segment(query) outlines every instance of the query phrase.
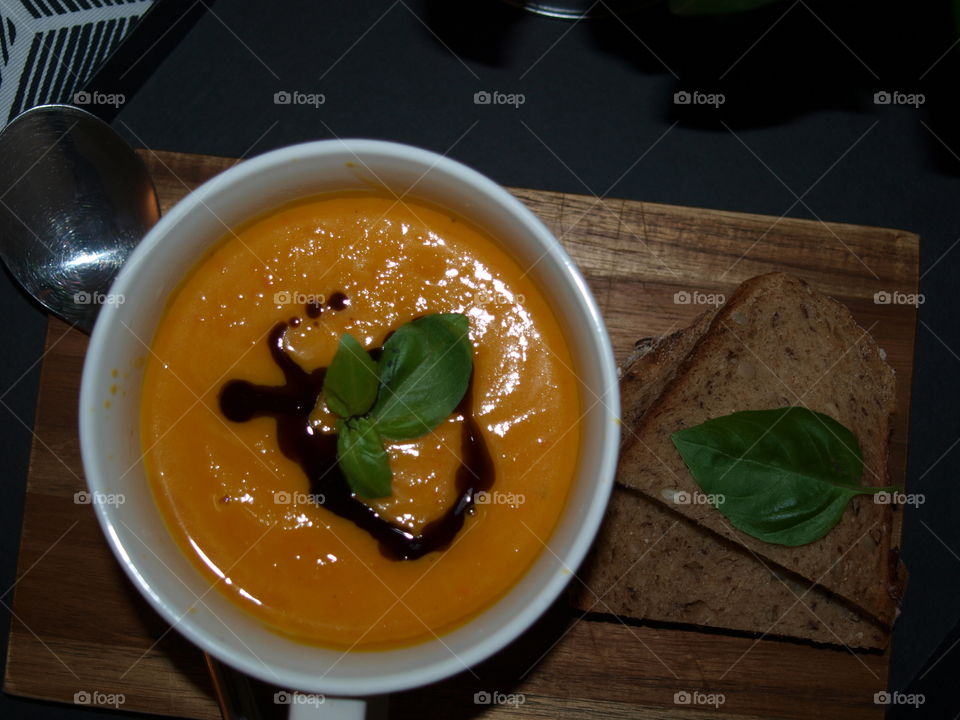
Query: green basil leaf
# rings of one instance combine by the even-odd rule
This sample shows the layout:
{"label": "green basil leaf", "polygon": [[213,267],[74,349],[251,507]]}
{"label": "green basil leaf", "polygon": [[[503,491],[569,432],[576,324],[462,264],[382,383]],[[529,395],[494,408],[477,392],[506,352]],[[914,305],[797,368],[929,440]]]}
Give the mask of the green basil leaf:
{"label": "green basil leaf", "polygon": [[363,416],[347,420],[339,419],[336,426],[338,434],[337,442],[338,462],[352,491],[365,498],[377,498],[390,496],[392,475],[388,457],[381,439],[370,421]]}
{"label": "green basil leaf", "polygon": [[399,441],[414,439],[432,430],[453,412],[466,392],[472,369],[472,346],[469,339],[469,324],[466,316],[459,314],[434,314],[422,317],[398,328],[385,343],[379,363],[380,386],[377,398],[370,414],[381,437]]}
{"label": "green basil leaf", "polygon": [[820,538],[838,523],[850,499],[859,494],[871,494],[887,488],[862,487],[863,459],[857,438],[850,430],[829,416],[799,406],[768,410],[735,412],[671,434],[671,439],[703,492],[713,497],[717,508],[741,531],[766,542],[792,546],[807,544]]}
{"label": "green basil leaf", "polygon": [[668,6],[672,14],[686,16],[729,14],[750,10],[777,2],[782,0],[669,0]]}
{"label": "green basil leaf", "polygon": [[323,387],[323,395],[328,406],[331,411],[344,418],[366,413],[374,403],[378,388],[378,374],[377,365],[356,339],[345,333],[341,338],[336,354],[325,375]]}

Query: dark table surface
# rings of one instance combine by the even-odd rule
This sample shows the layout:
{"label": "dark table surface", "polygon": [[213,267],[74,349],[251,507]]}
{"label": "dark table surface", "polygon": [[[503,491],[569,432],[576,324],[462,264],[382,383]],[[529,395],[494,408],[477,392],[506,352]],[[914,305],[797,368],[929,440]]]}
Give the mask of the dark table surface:
{"label": "dark table surface", "polygon": [[[246,157],[298,141],[335,137],[381,138],[423,146],[471,165],[502,184],[712,208],[901,228],[920,233],[922,272],[907,486],[927,502],[906,512],[904,554],[912,578],[895,632],[891,687],[926,692],[925,707],[891,713],[903,717],[957,717],[960,699],[953,687],[960,668],[960,525],[956,518],[960,470],[960,322],[960,292],[955,284],[960,254],[960,124],[956,108],[960,51],[949,2],[784,2],[747,15],[713,19],[673,18],[661,7],[613,18],[575,23],[535,17],[494,0],[298,1],[270,4],[248,0],[221,0],[157,62],[153,56],[143,84],[112,121],[134,145],[158,149]],[[12,588],[45,319],[4,274],[0,282],[0,310],[7,340],[0,345],[0,455],[3,459],[2,586]],[[103,713],[6,697],[0,698],[0,717],[95,717]],[[676,91],[723,94],[720,106],[675,104]],[[323,94],[322,105],[275,104],[277,92]],[[521,104],[476,104],[476,92],[522,94]],[[890,105],[874,102],[880,91],[903,93]],[[4,648],[10,613],[2,606]]]}

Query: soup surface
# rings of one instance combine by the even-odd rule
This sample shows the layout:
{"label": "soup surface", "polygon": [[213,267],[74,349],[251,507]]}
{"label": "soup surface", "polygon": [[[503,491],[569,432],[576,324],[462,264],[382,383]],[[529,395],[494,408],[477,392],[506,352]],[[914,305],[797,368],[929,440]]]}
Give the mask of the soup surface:
{"label": "soup surface", "polygon": [[[482,232],[439,209],[374,193],[319,196],[274,211],[227,235],[195,268],[172,297],[151,346],[143,386],[141,432],[148,475],[160,509],[182,549],[218,589],[270,627],[304,641],[345,648],[373,649],[425,641],[466,621],[510,589],[545,546],[561,512],[577,466],[581,406],[570,354],[552,310],[526,274]],[[351,334],[366,350],[378,349],[400,325],[430,313],[464,313],[469,320],[474,372],[465,402],[446,421],[421,438],[387,445],[393,475],[391,496],[366,501],[383,519],[415,535],[455,503],[465,423],[477,429],[491,461],[492,484],[467,514],[463,526],[446,548],[406,561],[389,556],[371,534],[329,509],[301,466],[281,451],[277,420],[268,416],[233,423],[219,405],[223,386],[238,379],[265,386],[283,386],[284,378],[269,341],[307,372],[330,365],[342,334]],[[308,420],[315,433],[330,434],[337,418],[321,403]]]}

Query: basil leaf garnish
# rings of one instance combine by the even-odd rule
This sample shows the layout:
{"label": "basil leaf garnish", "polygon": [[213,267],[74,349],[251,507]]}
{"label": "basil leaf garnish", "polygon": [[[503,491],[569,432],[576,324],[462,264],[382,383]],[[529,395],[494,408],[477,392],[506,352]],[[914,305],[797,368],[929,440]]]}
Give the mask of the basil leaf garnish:
{"label": "basil leaf garnish", "polygon": [[338,434],[337,442],[338,462],[352,491],[365,498],[379,498],[391,495],[392,470],[382,441],[372,423],[366,417],[355,417],[347,420],[339,419],[336,426]]}
{"label": "basil leaf garnish", "polygon": [[863,470],[863,459],[857,438],[850,430],[829,416],[801,407],[786,407],[772,410],[744,411],[712,419],[693,427],[674,432],[671,439],[703,492],[716,498],[715,505],[737,529],[763,541],[790,546],[807,545],[823,536],[838,523],[849,501],[856,495],[871,494],[890,488],[862,486],[860,480]]}
{"label": "basil leaf garnish", "polygon": [[432,430],[451,414],[465,394],[472,370],[472,348],[467,317],[461,314],[434,314],[419,318],[398,328],[384,344],[379,363],[375,362],[354,337],[343,334],[336,353],[325,375],[322,394],[328,408],[341,418],[336,422],[338,463],[353,493],[366,498],[390,496],[392,473],[382,439],[401,440],[414,439]]}
{"label": "basil leaf garnish", "polygon": [[472,369],[472,346],[468,337],[469,325],[466,316],[459,314],[435,314],[419,318],[397,329],[386,342],[379,362],[380,384],[377,398],[370,415],[380,435],[385,438],[399,441],[417,438],[432,430],[452,413],[466,392]]}
{"label": "basil leaf garnish", "polygon": [[374,403],[378,388],[378,374],[377,365],[356,339],[345,333],[341,338],[336,354],[325,375],[323,387],[323,395],[330,410],[343,418],[366,413]]}

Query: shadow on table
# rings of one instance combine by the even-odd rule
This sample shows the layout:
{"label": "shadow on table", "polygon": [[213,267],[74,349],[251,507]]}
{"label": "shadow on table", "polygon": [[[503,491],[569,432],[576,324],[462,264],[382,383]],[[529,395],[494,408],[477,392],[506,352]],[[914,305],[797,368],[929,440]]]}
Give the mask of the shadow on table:
{"label": "shadow on table", "polygon": [[500,704],[509,705],[509,696],[516,693],[524,678],[531,673],[559,642],[576,619],[576,615],[571,609],[564,593],[537,622],[515,641],[486,661],[447,680],[420,689],[390,695],[389,702],[391,720],[402,720],[418,718],[454,718],[468,720],[489,711],[491,696],[497,692]]}
{"label": "shadow on table", "polygon": [[502,66],[508,63],[513,32],[516,22],[529,16],[527,12],[502,0],[458,0],[454,2],[447,0],[423,0],[421,15],[434,39],[443,44],[463,59],[476,61],[489,66]]}
{"label": "shadow on table", "polygon": [[[960,50],[950,0],[908,4],[891,0],[786,0],[751,12],[709,17],[681,17],[670,14],[664,1],[648,7],[647,0],[637,0],[637,11],[583,21],[576,31],[589,33],[597,51],[623,59],[643,75],[675,76],[675,85],[656,108],[664,122],[708,130],[744,129],[784,124],[810,113],[828,111],[860,113],[881,119],[886,112],[914,113],[917,141],[934,171],[960,176],[960,111],[955,80],[960,74]],[[423,0],[418,9],[434,38],[464,59],[496,67],[509,67],[518,20],[554,24],[558,37],[569,29],[568,22],[536,17],[502,0]],[[922,102],[910,102],[910,96],[922,97]]]}
{"label": "shadow on table", "polygon": [[[741,14],[700,18],[672,16],[662,4],[641,13],[590,23],[597,51],[613,54],[634,65],[639,72],[676,75],[675,92],[687,94],[662,98],[663,120],[706,129],[761,127],[782,124],[809,113],[836,110],[883,117],[886,104],[901,105],[895,111],[917,114],[916,132],[932,166],[941,173],[960,175],[960,113],[955,80],[960,70],[960,47],[953,47],[957,32],[948,0],[912,4],[864,0],[786,0],[759,10]],[[710,95],[723,95],[723,104],[709,103]]]}

